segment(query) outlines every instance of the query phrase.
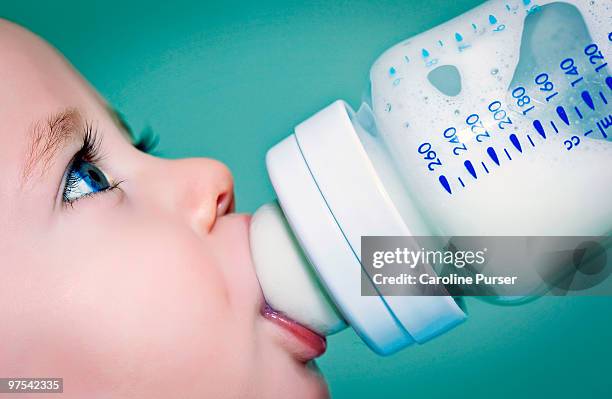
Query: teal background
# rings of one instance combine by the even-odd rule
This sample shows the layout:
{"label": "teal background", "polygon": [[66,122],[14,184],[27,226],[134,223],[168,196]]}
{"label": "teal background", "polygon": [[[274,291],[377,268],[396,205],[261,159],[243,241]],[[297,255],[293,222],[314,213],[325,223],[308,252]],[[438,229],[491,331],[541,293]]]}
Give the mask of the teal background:
{"label": "teal background", "polygon": [[[264,168],[264,154],[269,147],[291,132],[293,126],[335,99],[342,98],[356,106],[366,85],[368,67],[383,50],[399,41],[434,26],[480,3],[472,0],[440,1],[319,1],[313,2],[271,1],[218,3],[178,0],[168,2],[82,1],[0,1],[0,15],[28,27],[55,45],[108,100],[124,113],[135,131],[150,125],[161,137],[161,151],[165,157],[210,156],[226,162],[235,174],[238,211],[251,211],[274,196]],[[329,338],[329,351],[318,363],[329,383],[334,398],[501,398],[532,397],[579,398],[612,397],[611,298],[546,298],[515,308],[496,307],[474,300],[468,301],[470,317],[467,323],[425,345],[414,346],[386,359],[371,353],[350,330]]]}

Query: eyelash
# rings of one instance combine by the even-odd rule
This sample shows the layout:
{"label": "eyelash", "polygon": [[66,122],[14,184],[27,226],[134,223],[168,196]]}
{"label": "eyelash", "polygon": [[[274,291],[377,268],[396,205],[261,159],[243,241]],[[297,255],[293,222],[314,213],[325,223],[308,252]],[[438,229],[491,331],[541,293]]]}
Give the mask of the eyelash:
{"label": "eyelash", "polygon": [[154,154],[157,147],[159,143],[159,136],[153,132],[153,131],[150,127],[146,127],[139,136],[133,143],[133,146],[137,149],[148,154]]}
{"label": "eyelash", "polygon": [[[101,143],[101,138],[91,122],[86,122],[84,126],[83,143],[81,147],[75,154],[69,164],[67,170],[68,176],[70,176],[70,171],[80,162],[87,162],[96,166],[103,158],[100,147]],[[66,192],[71,189],[75,189],[79,183],[79,179],[72,177],[67,177],[63,189],[62,202],[67,205],[73,206],[75,202],[84,198],[111,191],[115,189],[120,189],[119,185],[124,182],[123,180],[114,182],[105,190],[86,194],[76,199],[67,199]],[[135,148],[145,153],[152,154],[159,142],[159,137],[150,128],[146,128],[141,135],[131,143]]]}

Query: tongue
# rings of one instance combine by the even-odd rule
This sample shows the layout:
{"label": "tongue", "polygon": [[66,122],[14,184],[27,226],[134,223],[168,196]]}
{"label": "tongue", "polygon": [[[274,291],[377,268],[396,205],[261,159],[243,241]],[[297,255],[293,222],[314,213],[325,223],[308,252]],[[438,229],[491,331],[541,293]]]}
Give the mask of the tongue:
{"label": "tongue", "polygon": [[275,202],[261,206],[252,217],[250,229],[250,243],[252,256],[258,278],[267,303],[273,308],[285,314],[297,322],[322,335],[329,335],[343,329],[347,326],[324,291],[313,270],[306,259],[295,239],[279,206]]}

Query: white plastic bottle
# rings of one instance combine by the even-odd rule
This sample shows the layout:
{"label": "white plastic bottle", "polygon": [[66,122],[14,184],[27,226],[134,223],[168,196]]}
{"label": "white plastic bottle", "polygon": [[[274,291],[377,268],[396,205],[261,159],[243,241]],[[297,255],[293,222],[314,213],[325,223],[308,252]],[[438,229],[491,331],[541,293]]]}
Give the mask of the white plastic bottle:
{"label": "white plastic bottle", "polygon": [[[328,319],[321,331],[326,334],[343,327],[342,318],[379,354],[392,353],[415,341],[421,343],[459,324],[466,316],[450,296],[422,297],[370,297],[361,295],[360,237],[368,235],[413,236],[442,235],[611,235],[612,227],[612,79],[608,62],[612,62],[611,3],[602,0],[548,1],[491,1],[389,49],[371,66],[369,91],[357,111],[339,100],[297,126],[292,134],[267,152],[268,172],[289,225],[317,276],[311,280],[312,297],[321,299],[322,308],[337,309],[341,317]],[[275,297],[274,308],[290,305],[286,313],[307,325],[299,296],[283,291],[280,283],[268,283],[268,276],[261,283],[266,297]],[[254,257],[257,268],[274,274],[274,261],[261,250]],[[262,240],[276,240],[253,229],[254,253]]]}

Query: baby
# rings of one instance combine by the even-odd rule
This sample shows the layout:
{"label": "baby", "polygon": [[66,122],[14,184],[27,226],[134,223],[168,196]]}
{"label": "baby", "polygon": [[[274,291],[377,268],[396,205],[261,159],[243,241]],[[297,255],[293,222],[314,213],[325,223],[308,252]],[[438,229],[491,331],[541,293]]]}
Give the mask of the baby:
{"label": "baby", "polygon": [[250,216],[234,214],[233,179],[225,165],[210,159],[165,160],[148,154],[151,142],[137,142],[112,109],[60,54],[35,35],[9,22],[0,21],[0,377],[62,377],[64,394],[48,394],[53,398],[319,398],[329,396],[324,381],[310,360],[321,354],[262,316],[263,298],[251,261],[248,236]]}

